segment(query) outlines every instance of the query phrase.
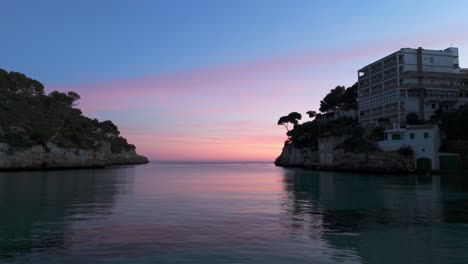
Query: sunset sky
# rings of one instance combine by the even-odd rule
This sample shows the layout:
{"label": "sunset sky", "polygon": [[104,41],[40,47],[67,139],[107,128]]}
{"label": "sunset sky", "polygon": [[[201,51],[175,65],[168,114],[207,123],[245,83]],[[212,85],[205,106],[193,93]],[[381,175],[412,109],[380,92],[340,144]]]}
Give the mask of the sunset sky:
{"label": "sunset sky", "polygon": [[451,45],[459,48],[461,67],[468,67],[468,1],[387,1],[383,4],[376,1],[293,1],[253,0],[229,1],[225,0],[173,1],[88,0],[72,1],[53,0],[29,1],[2,1],[0,20],[2,28],[0,67],[10,71],[18,71],[43,82],[47,90],[76,91],[82,96],[79,106],[87,116],[101,120],[109,119],[119,126],[123,136],[137,146],[137,151],[153,160],[204,160],[271,161],[280,153],[285,137],[285,128],[276,125],[278,118],[292,111],[302,112],[306,121],[305,111],[318,109],[320,99],[332,88],[338,85],[350,86],[356,81],[358,69],[403,47],[445,49]]}

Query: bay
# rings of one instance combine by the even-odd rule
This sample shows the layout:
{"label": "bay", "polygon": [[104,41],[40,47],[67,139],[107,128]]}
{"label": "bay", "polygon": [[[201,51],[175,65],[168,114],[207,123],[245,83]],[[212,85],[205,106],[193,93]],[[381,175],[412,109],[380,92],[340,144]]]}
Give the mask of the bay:
{"label": "bay", "polygon": [[214,163],[154,162],[147,165],[114,167],[109,169],[52,171],[0,172],[0,263],[466,263],[468,259],[468,175],[379,175],[351,173],[321,172],[279,168],[267,163]]}

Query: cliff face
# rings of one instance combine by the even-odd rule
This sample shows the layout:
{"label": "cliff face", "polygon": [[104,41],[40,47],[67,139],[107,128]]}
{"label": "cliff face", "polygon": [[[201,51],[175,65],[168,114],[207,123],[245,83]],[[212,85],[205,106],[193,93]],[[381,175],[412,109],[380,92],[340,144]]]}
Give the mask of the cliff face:
{"label": "cliff face", "polygon": [[139,155],[134,151],[122,151],[120,154],[112,153],[110,144],[106,142],[102,142],[100,148],[96,150],[72,149],[61,148],[54,144],[49,142],[45,146],[37,145],[23,149],[16,149],[5,143],[0,143],[0,170],[31,169],[75,168],[81,168],[102,167],[114,164],[139,164],[148,163],[148,158]]}
{"label": "cliff face", "polygon": [[302,167],[306,166],[306,163],[313,162],[318,162],[318,152],[312,150],[308,148],[297,148],[292,145],[294,144],[289,144],[284,147],[279,157],[275,161],[275,165],[279,166],[288,167]]}
{"label": "cliff face", "polygon": [[296,148],[291,144],[284,147],[280,156],[275,161],[275,165],[285,167],[310,167],[311,163],[314,163],[314,168],[324,170],[351,171],[359,171],[385,173],[409,172],[414,170],[414,162],[411,157],[403,156],[396,152],[385,152],[361,153],[345,152],[341,149],[338,149],[333,152],[333,164],[319,164],[319,152],[306,148]]}
{"label": "cliff face", "polygon": [[333,157],[334,155],[334,163],[331,165],[319,165],[319,169],[332,170],[355,171],[360,171],[382,173],[402,173],[414,171],[414,162],[412,158],[407,156],[402,155],[397,152],[384,152],[362,153],[344,152],[342,149],[334,150]]}

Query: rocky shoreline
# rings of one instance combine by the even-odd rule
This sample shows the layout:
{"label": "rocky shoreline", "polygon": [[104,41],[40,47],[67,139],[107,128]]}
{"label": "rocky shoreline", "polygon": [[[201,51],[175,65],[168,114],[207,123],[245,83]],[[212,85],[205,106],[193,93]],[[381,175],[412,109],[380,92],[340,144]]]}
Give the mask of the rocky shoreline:
{"label": "rocky shoreline", "polygon": [[119,153],[112,153],[110,144],[102,141],[100,149],[92,150],[62,148],[50,142],[44,145],[36,145],[28,148],[20,149],[16,149],[5,143],[0,143],[0,170],[13,170],[66,169],[97,168],[103,168],[112,165],[119,165],[142,164],[149,163],[146,157],[139,155],[134,151],[123,151]]}
{"label": "rocky shoreline", "polygon": [[333,164],[320,164],[319,155],[318,151],[307,148],[295,148],[292,143],[284,147],[281,154],[275,161],[275,166],[286,167],[297,167],[317,170],[336,171],[361,172],[378,173],[411,173],[415,171],[413,158],[402,155],[397,152],[383,152],[361,153],[346,152],[342,149],[337,149],[333,152],[334,160]]}

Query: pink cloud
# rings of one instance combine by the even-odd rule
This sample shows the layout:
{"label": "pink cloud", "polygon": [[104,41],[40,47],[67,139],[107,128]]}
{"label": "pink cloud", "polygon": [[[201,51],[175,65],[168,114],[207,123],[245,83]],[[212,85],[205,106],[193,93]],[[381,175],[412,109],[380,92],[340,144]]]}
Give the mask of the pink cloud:
{"label": "pink cloud", "polygon": [[[348,83],[337,83],[336,66],[353,64],[349,71],[349,76],[355,76],[357,69],[363,65],[354,65],[355,61],[364,61],[368,63],[403,47],[431,46],[427,48],[445,48],[447,39],[466,46],[468,35],[459,33],[459,28],[440,29],[442,30],[405,35],[378,41],[311,51],[268,59],[229,65],[221,65],[127,80],[113,81],[86,85],[54,87],[59,90],[74,90],[81,94],[83,99],[80,106],[87,115],[114,113],[121,113],[115,121],[121,128],[122,133],[133,143],[137,145],[139,152],[147,155],[154,159],[223,160],[272,160],[279,154],[285,138],[284,131],[275,125],[276,118],[290,111],[299,111],[316,110],[319,100],[329,89],[338,84],[350,85],[356,80],[352,77]],[[136,125],[132,120],[136,118],[128,115],[129,110],[152,116]],[[166,120],[162,125],[159,120]]]}

